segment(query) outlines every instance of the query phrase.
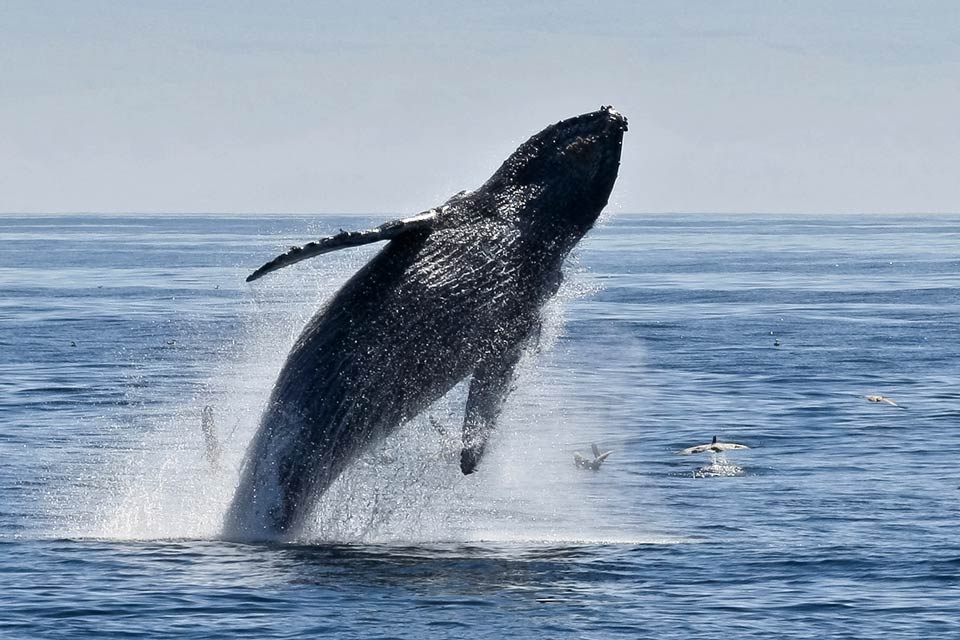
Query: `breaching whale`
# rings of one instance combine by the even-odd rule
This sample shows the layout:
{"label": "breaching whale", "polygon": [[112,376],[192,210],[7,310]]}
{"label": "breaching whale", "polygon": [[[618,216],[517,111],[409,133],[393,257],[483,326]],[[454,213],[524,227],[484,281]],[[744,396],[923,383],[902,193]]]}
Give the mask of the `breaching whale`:
{"label": "breaching whale", "polygon": [[459,193],[437,208],[363,232],[345,232],[290,250],[252,273],[248,281],[308,257],[351,246],[389,240],[382,250],[354,275],[308,323],[286,359],[245,457],[238,486],[224,521],[225,538],[250,540],[297,536],[323,492],[363,450],[414,417],[464,379],[471,377],[462,432],[461,471],[469,475],[478,466],[512,383],[513,372],[525,346],[538,335],[543,304],[559,289],[564,258],[595,222],[606,205],[618,173],[626,118],[608,106],[551,125],[524,142],[478,190]]}

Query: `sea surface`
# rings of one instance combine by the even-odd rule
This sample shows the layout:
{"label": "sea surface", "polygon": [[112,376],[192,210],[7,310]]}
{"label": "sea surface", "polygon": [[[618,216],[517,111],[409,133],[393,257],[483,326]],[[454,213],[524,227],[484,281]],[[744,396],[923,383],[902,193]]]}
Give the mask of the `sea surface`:
{"label": "sea surface", "polygon": [[[74,214],[0,217],[0,638],[660,638],[960,638],[960,215],[923,216],[613,215],[592,231],[569,262],[565,284],[546,312],[544,336],[526,358],[488,457],[477,474],[463,479],[456,465],[456,442],[465,394],[462,386],[356,463],[323,499],[310,531],[294,542],[239,544],[219,540],[219,529],[249,438],[284,357],[306,320],[377,248],[350,249],[305,262],[247,285],[243,277],[287,247],[343,229],[367,228],[394,216],[163,216]],[[750,446],[721,456],[674,454],[714,437]],[[574,467],[574,452],[589,456],[591,444],[613,452],[597,473]],[[210,406],[214,440],[204,440],[200,414]],[[900,405],[867,401],[877,393]]]}

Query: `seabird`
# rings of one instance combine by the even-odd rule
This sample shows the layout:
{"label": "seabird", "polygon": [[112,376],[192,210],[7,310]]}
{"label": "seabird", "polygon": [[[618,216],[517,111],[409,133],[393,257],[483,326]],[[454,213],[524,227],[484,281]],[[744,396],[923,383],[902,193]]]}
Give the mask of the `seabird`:
{"label": "seabird", "polygon": [[869,401],[875,403],[885,403],[891,406],[902,408],[899,404],[894,401],[893,400],[881,395],[866,395],[865,398]]}
{"label": "seabird", "polygon": [[597,445],[594,442],[591,447],[594,458],[592,460],[585,458],[579,453],[574,453],[574,461],[577,468],[584,469],[590,469],[594,471],[598,471],[601,465],[612,452],[612,450],[601,453]]}
{"label": "seabird", "polygon": [[749,449],[750,447],[742,444],[726,442],[718,442],[716,436],[714,436],[711,443],[689,447],[675,452],[676,454],[685,455],[689,455],[707,452],[717,453],[728,450]]}

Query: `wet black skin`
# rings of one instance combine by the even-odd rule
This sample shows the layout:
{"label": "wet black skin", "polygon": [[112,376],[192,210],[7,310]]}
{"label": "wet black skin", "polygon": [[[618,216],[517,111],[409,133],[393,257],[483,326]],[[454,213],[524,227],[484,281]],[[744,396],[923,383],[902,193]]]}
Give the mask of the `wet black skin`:
{"label": "wet black skin", "polygon": [[549,126],[520,146],[479,190],[458,194],[443,205],[429,229],[417,229],[393,239],[311,319],[289,354],[247,454],[240,483],[225,521],[224,535],[242,540],[296,535],[324,491],[362,451],[414,417],[464,379],[471,377],[463,431],[462,472],[471,474],[479,464],[511,383],[515,363],[539,326],[542,306],[558,290],[564,258],[594,223],[606,205],[618,172],[625,118],[608,107]]}

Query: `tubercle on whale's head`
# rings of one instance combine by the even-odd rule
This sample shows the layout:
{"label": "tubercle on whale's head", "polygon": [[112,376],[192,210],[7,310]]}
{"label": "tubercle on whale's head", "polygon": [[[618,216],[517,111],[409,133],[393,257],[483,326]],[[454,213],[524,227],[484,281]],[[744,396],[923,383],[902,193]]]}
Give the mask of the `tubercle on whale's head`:
{"label": "tubercle on whale's head", "polygon": [[558,231],[566,229],[581,235],[591,227],[607,203],[618,173],[623,135],[627,128],[627,119],[608,105],[598,110],[557,122],[531,137],[511,155],[485,185],[487,189],[503,193],[519,220],[537,228],[548,227]]}

